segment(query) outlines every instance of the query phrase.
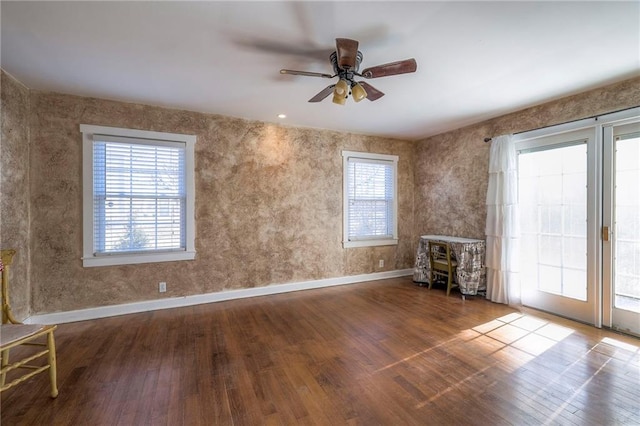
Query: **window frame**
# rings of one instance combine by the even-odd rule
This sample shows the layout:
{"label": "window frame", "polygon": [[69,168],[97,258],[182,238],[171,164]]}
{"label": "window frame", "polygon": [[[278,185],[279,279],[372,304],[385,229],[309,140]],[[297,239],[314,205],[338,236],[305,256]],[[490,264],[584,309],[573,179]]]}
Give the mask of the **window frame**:
{"label": "window frame", "polygon": [[[349,151],[342,151],[343,163],[343,248],[370,247],[375,246],[398,245],[398,180],[397,165],[399,157],[396,155]],[[350,240],[348,232],[349,228],[349,208],[348,185],[349,181],[348,170],[350,158],[365,160],[362,162],[390,162],[393,169],[393,206],[392,231],[392,236],[387,238],[373,237]]]}
{"label": "window frame", "polygon": [[[195,168],[194,155],[196,139],[195,135],[180,134],[91,125],[81,124],[80,129],[83,136],[83,255],[83,267],[109,266],[161,262],[189,260],[195,259]],[[185,187],[186,191],[185,214],[185,250],[177,250],[173,251],[161,250],[149,252],[120,253],[95,255],[94,250],[94,186],[93,175],[94,135],[104,135],[117,138],[131,138],[133,143],[137,139],[143,139],[146,143],[157,141],[159,146],[167,142],[182,144],[185,149]]]}

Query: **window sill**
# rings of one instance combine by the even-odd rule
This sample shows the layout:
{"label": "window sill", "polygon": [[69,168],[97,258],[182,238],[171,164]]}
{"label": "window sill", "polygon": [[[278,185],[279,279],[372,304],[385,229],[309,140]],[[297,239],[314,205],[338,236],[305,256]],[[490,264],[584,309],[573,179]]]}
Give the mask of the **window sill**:
{"label": "window sill", "polygon": [[89,267],[110,266],[136,264],[190,260],[195,260],[195,251],[182,251],[180,252],[152,253],[148,254],[122,255],[95,256],[85,257],[83,259],[83,267]]}
{"label": "window sill", "polygon": [[372,240],[367,240],[345,241],[343,243],[343,248],[351,248],[364,247],[377,246],[398,245],[398,239],[370,239]]}

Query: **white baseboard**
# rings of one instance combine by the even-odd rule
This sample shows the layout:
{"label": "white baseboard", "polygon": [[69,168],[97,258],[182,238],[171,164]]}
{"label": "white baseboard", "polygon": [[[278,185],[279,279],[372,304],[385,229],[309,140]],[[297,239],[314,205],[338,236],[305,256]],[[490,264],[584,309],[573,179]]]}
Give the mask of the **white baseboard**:
{"label": "white baseboard", "polygon": [[275,285],[202,294],[137,302],[124,304],[45,314],[31,316],[23,322],[29,324],[56,324],[88,320],[135,313],[180,307],[238,299],[334,286],[413,275],[413,269],[404,269],[384,272],[332,278]]}

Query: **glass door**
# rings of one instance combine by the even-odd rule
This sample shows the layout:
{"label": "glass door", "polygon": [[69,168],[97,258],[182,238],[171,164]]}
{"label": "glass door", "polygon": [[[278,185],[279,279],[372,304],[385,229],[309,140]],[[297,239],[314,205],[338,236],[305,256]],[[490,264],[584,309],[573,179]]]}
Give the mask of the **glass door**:
{"label": "glass door", "polygon": [[603,257],[604,261],[603,276],[603,287],[606,298],[604,302],[605,310],[605,324],[614,328],[640,335],[640,122],[621,125],[605,126],[604,131],[604,157],[605,161],[604,176]]}
{"label": "glass door", "polygon": [[600,317],[598,307],[600,302],[596,290],[598,267],[597,223],[599,218],[597,209],[598,169],[595,128],[554,135],[517,143],[521,240],[521,266],[522,304],[599,326]]}

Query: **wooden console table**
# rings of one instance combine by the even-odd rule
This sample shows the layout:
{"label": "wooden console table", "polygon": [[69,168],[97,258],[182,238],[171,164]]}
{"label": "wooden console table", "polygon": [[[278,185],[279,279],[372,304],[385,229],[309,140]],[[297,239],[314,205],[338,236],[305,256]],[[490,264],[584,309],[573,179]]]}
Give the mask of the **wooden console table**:
{"label": "wooden console table", "polygon": [[486,244],[484,240],[438,235],[423,235],[420,239],[417,251],[416,259],[413,278],[413,282],[424,283],[429,283],[430,275],[430,265],[428,255],[428,241],[435,241],[448,243],[458,264],[456,272],[456,282],[458,283],[460,291],[463,295],[476,295],[479,293],[486,294],[486,284],[485,261]]}

